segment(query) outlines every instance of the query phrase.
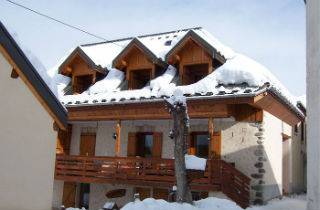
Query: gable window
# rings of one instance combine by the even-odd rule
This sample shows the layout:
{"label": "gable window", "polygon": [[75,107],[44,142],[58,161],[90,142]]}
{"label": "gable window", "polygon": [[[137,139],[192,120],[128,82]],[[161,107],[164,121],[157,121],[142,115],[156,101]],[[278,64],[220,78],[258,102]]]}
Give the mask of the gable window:
{"label": "gable window", "polygon": [[93,82],[93,75],[82,75],[80,76],[75,76],[74,79],[73,92],[75,93],[79,93],[79,94],[85,91],[90,87]]}
{"label": "gable window", "polygon": [[151,79],[151,69],[140,69],[138,70],[131,70],[130,72],[129,85],[129,89],[140,89],[146,86]]}
{"label": "gable window", "polygon": [[207,64],[195,64],[193,65],[186,65],[183,67],[182,84],[183,85],[187,85],[195,83],[207,76],[209,72],[209,65]]}
{"label": "gable window", "polygon": [[208,132],[192,132],[190,136],[189,149],[189,153],[198,157],[204,158],[208,158],[209,148],[209,142],[210,144],[209,136]]}

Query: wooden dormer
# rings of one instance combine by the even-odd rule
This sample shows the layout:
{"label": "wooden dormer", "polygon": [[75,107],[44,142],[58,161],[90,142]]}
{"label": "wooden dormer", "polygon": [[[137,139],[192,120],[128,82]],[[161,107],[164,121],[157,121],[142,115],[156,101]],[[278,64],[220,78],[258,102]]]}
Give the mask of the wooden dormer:
{"label": "wooden dormer", "polygon": [[179,74],[181,85],[187,85],[192,84],[200,80],[209,74],[225,62],[224,58],[217,53],[216,49],[215,49],[203,39],[193,31],[189,31],[176,45],[174,48],[169,51],[166,57],[167,62],[172,65],[176,66],[179,70]]}
{"label": "wooden dormer", "polygon": [[93,84],[105,76],[106,72],[101,66],[94,65],[96,64],[80,49],[82,48],[78,48],[73,51],[73,52],[65,61],[59,68],[59,73],[61,74],[72,78],[72,89],[74,94],[79,94],[85,91],[86,90]]}
{"label": "wooden dormer", "polygon": [[123,51],[114,59],[112,66],[125,72],[126,76],[126,80],[128,81],[128,89],[140,89],[147,85],[149,81],[155,78],[161,72],[162,72],[166,64],[157,58],[158,57],[142,44],[139,40],[135,38],[131,41]]}

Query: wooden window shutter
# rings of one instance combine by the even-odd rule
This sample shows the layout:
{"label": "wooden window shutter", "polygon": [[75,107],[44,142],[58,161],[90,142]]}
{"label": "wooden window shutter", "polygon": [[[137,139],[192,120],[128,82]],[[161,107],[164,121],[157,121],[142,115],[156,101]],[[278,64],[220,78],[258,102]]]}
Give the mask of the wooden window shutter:
{"label": "wooden window shutter", "polygon": [[189,141],[188,146],[189,147],[188,150],[188,154],[190,155],[194,155],[196,154],[195,143],[195,137],[194,133],[191,133],[188,137]]}
{"label": "wooden window shutter", "polygon": [[132,156],[136,156],[136,148],[137,140],[136,133],[133,132],[129,132],[128,135],[127,153],[128,158],[129,157]]}
{"label": "wooden window shutter", "polygon": [[210,140],[211,147],[210,158],[219,159],[221,158],[221,131],[217,132],[215,132],[213,133],[213,137],[211,137],[211,142]]}
{"label": "wooden window shutter", "polygon": [[162,133],[158,132],[154,132],[156,133],[153,133],[153,147],[152,156],[154,157],[161,158],[162,152]]}

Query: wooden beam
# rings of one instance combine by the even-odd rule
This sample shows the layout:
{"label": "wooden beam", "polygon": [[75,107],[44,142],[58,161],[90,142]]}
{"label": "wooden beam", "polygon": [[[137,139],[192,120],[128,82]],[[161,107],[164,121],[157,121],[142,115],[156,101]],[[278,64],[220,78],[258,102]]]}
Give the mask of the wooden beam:
{"label": "wooden beam", "polygon": [[209,146],[209,158],[213,158],[214,156],[213,152],[214,150],[213,139],[214,141],[214,119],[211,117],[209,117],[208,122],[208,128],[210,141]]}
{"label": "wooden beam", "polygon": [[262,109],[266,111],[285,122],[292,126],[296,125],[298,123],[302,120],[299,117],[293,110],[289,109],[289,106],[285,104],[271,94],[268,93],[268,94],[263,95],[265,96],[259,99],[260,100],[255,100],[254,106],[258,108]]}
{"label": "wooden beam", "polygon": [[[111,105],[103,105],[72,107],[68,107],[68,119],[71,121],[85,121],[108,120],[139,120],[170,119],[170,115],[166,109],[164,101],[157,101],[159,102],[137,103],[133,103],[123,104],[119,103]],[[226,100],[228,101],[216,100],[211,100],[208,99],[204,100],[192,100],[188,101],[188,113],[191,118],[208,118],[208,116],[217,117],[219,118],[224,117],[231,117],[233,113],[233,105],[229,105],[228,102],[230,103],[235,102],[234,99]],[[241,98],[241,100],[245,100],[245,98]]]}
{"label": "wooden beam", "polygon": [[115,156],[118,157],[120,156],[121,148],[121,121],[119,120],[116,125],[116,136],[115,151]]}
{"label": "wooden beam", "polygon": [[16,79],[20,76],[19,75],[15,69],[13,68],[10,76],[12,77],[10,78]]}

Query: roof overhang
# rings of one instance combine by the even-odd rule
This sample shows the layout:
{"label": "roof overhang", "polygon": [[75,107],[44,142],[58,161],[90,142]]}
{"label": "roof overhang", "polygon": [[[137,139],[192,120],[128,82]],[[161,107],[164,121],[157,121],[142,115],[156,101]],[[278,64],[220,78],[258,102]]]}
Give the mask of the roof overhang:
{"label": "roof overhang", "polygon": [[66,129],[67,123],[67,114],[65,109],[58,100],[42,78],[15,41],[2,23],[0,21],[0,51],[8,61],[13,67],[19,76],[35,96],[58,125],[62,129]]}
{"label": "roof overhang", "polygon": [[[230,96],[226,95],[216,96],[195,96],[187,97],[188,113],[191,118],[203,118],[214,117],[218,118],[225,117],[229,117],[233,115],[233,108],[238,105],[245,104],[266,111],[292,126],[304,120],[304,115],[296,109],[290,107],[279,97],[271,90],[265,89],[255,94],[244,94],[236,96],[234,95]],[[81,121],[114,120],[137,120],[160,119],[169,119],[170,117],[165,105],[165,99],[161,98],[157,99],[131,100],[120,102],[113,102],[105,104],[93,104],[67,105],[69,121]]]}

